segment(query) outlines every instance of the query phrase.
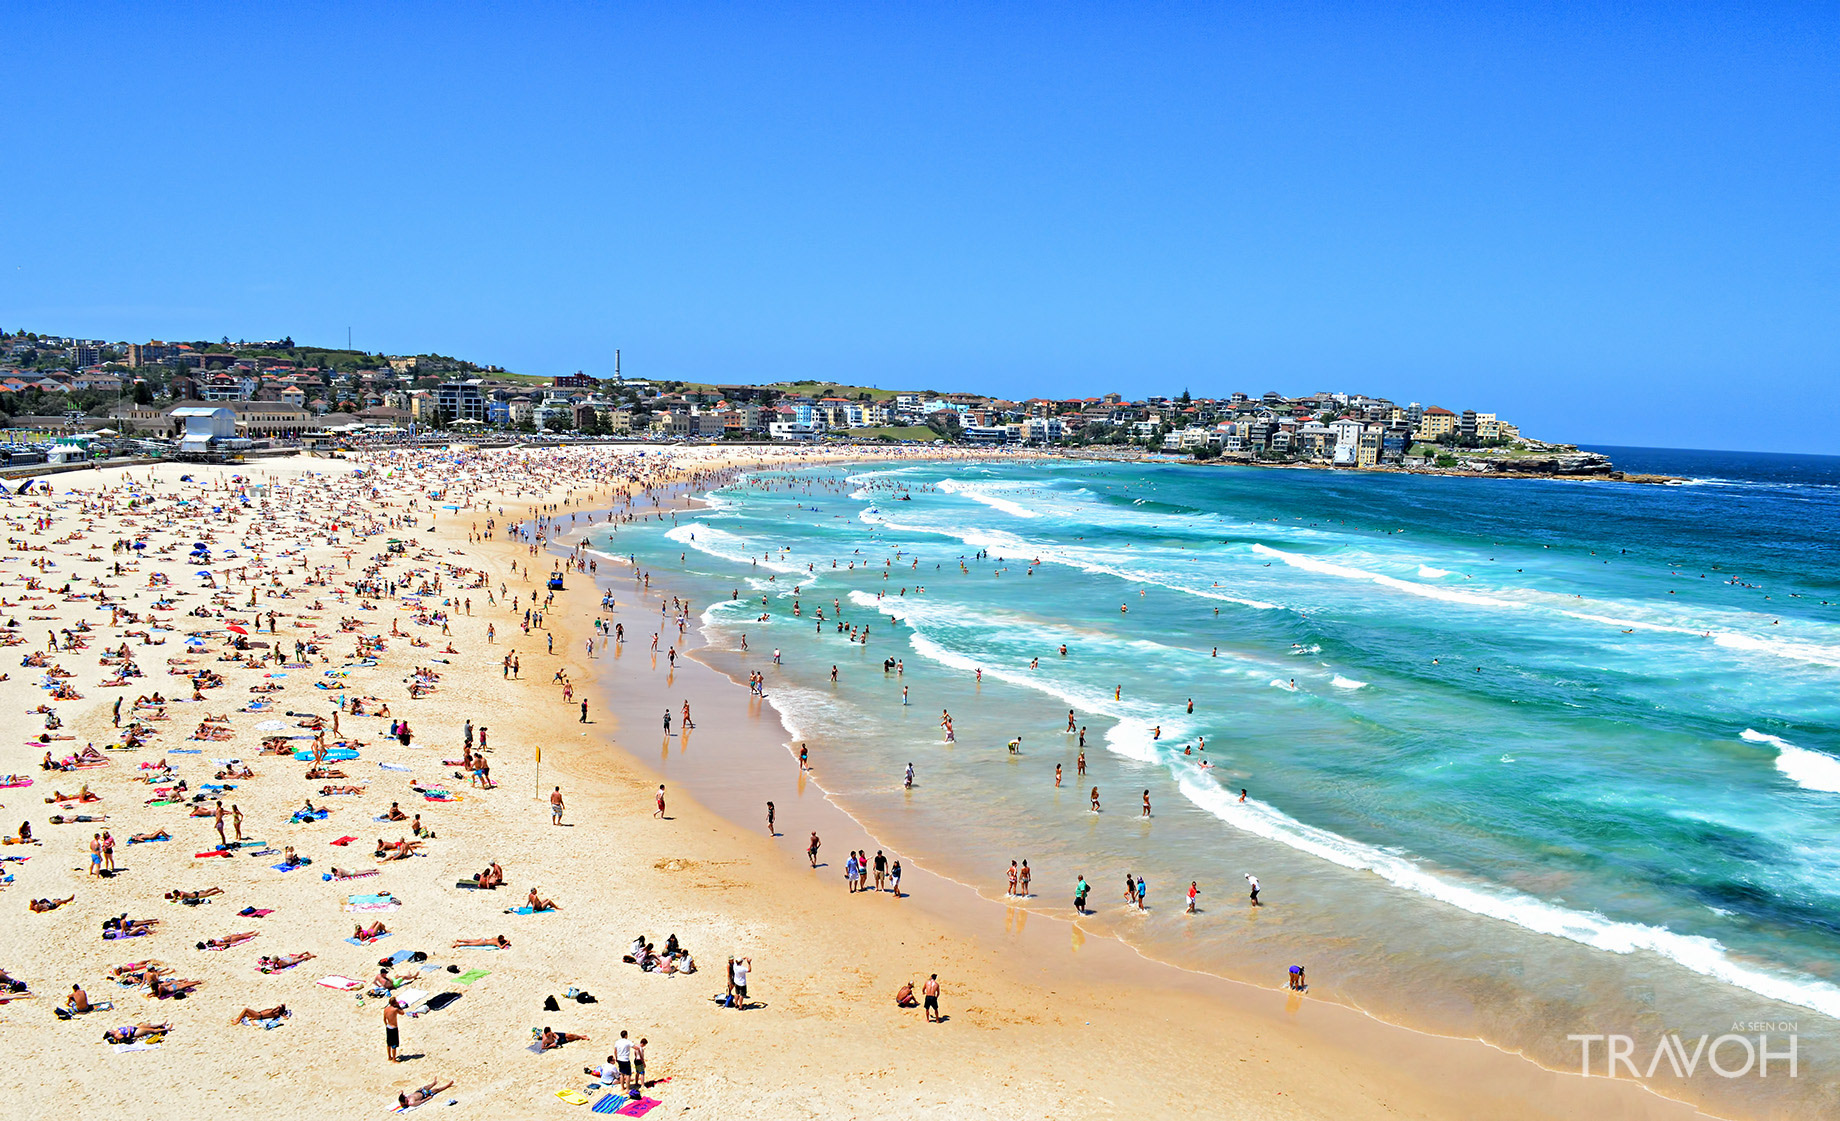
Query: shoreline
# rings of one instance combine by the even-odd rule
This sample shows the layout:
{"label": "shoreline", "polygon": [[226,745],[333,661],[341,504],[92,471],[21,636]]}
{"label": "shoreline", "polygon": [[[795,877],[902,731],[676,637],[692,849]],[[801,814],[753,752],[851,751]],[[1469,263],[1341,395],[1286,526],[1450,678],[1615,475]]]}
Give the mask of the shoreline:
{"label": "shoreline", "polygon": [[[1255,1033],[1280,1024],[1311,1036],[1311,1044],[1358,1052],[1383,1051],[1391,1068],[1409,1071],[1433,1085],[1445,1063],[1474,1064],[1473,1077],[1498,1085],[1519,1084],[1529,1093],[1552,1093],[1545,1101],[1507,1103],[1488,1093],[1465,1103],[1459,1115],[1502,1117],[1573,1116],[1572,1110],[1614,1110],[1600,1116],[1707,1117],[1700,1107],[1637,1083],[1588,1077],[1552,1068],[1481,1038],[1395,1023],[1341,1001],[1302,998],[1278,988],[1164,961],[1115,937],[1023,903],[1005,904],[927,865],[908,864],[905,884],[929,887],[900,906],[917,908],[992,953],[1019,952],[1061,984],[1094,984],[1094,970],[1106,973],[1106,982],[1205,1000],[1206,1015],[1227,1005],[1243,1016]],[[821,747],[814,746],[812,776],[797,773],[796,732],[779,709],[749,696],[745,683],[709,662],[710,647],[696,622],[675,674],[686,679],[679,688],[694,701],[699,730],[688,738],[677,732],[666,738],[663,764],[647,760],[629,741],[618,748],[637,766],[689,785],[698,804],[746,835],[747,799],[760,800],[777,789],[781,823],[787,821],[786,771],[794,773],[798,798],[809,799],[813,790],[825,808],[813,816],[835,823],[822,830],[826,857],[836,848],[835,830],[844,830],[843,847],[886,847],[872,825],[822,784]],[[707,728],[705,714],[721,707],[724,687],[748,698],[749,717],[743,729],[726,722]],[[804,875],[796,836],[782,827],[779,860],[794,873]],[[721,744],[754,738],[748,749],[700,749],[687,761],[685,743],[710,735]],[[675,593],[668,576],[652,572],[651,596],[667,600]],[[1438,1051],[1434,1060],[1419,1049],[1432,1041],[1460,1049],[1455,1054]],[[631,621],[632,603],[624,600],[607,618]],[[604,684],[601,689],[631,706],[633,693]],[[1300,1011],[1314,1003],[1309,1026],[1297,1023]],[[1557,1079],[1563,1089],[1539,1085],[1542,1079]],[[1492,1060],[1461,1052],[1471,1046]],[[841,876],[837,860],[823,869]],[[704,673],[686,670],[692,662]]]}

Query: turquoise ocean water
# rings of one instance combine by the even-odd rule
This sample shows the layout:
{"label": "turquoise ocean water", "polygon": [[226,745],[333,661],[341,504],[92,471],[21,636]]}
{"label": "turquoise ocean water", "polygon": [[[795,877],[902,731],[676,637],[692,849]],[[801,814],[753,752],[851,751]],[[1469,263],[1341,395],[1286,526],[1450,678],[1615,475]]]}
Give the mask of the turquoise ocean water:
{"label": "turquoise ocean water", "polygon": [[[759,668],[790,729],[822,754],[825,787],[897,851],[999,898],[1010,859],[1031,861],[1037,908],[1069,915],[1076,876],[1093,883],[1095,914],[1083,925],[1182,966],[1278,985],[1290,963],[1307,963],[1317,992],[1403,1023],[1480,1036],[1563,1069],[1579,1065],[1570,1032],[1719,1034],[1740,1021],[1795,1025],[1803,1068],[1800,1082],[1704,1086],[1707,1101],[1758,1100],[1792,1113],[1833,1096],[1833,1036],[1840,1017],[1840,557],[1840,460],[1614,450],[1620,467],[1689,476],[1684,486],[1486,480],[1070,461],[848,468],[752,475],[710,495],[711,506],[670,525],[628,527],[596,548],[637,559],[701,609],[710,662],[738,677]],[[1077,779],[1067,710],[1085,730],[1089,776]],[[1150,909],[1123,905],[1127,871],[1149,881]],[[1202,889],[1200,915],[1180,913],[1189,881]],[[1246,902],[1246,873],[1259,876],[1264,908]],[[863,644],[834,629],[837,619],[870,632]],[[938,727],[949,708],[957,742]]]}

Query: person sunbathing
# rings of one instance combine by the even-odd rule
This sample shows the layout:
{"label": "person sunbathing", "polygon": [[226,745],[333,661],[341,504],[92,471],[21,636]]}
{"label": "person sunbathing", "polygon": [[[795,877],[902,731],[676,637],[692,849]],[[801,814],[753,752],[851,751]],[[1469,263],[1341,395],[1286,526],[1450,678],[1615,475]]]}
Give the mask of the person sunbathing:
{"label": "person sunbathing", "polygon": [[48,819],[51,824],[68,824],[102,822],[108,820],[108,815],[100,815],[78,814],[70,815],[54,814]]}
{"label": "person sunbathing", "polygon": [[124,983],[143,984],[171,970],[156,960],[149,959],[143,962],[138,962],[112,967],[111,974],[116,980]]}
{"label": "person sunbathing", "polygon": [[353,937],[361,942],[373,941],[389,933],[383,921],[377,921],[367,926],[359,926],[355,928]]}
{"label": "person sunbathing", "polygon": [[406,1108],[423,1104],[429,1101],[436,1095],[452,1087],[454,1083],[450,1081],[443,1083],[432,1081],[420,1088],[398,1095],[399,1108]]}
{"label": "person sunbathing", "polygon": [[390,809],[385,816],[387,820],[394,821],[408,820],[408,815],[402,811],[398,803],[392,802]]}
{"label": "person sunbathing", "polygon": [[414,853],[422,847],[423,841],[410,841],[406,838],[400,838],[398,842],[391,843],[385,842],[380,838],[374,855],[380,858],[400,859]]}
{"label": "person sunbathing", "polygon": [[255,777],[253,771],[246,765],[240,770],[233,766],[220,771],[216,772],[215,777],[220,780],[233,778],[240,779],[251,779]]}
{"label": "person sunbathing", "polygon": [[129,843],[145,843],[171,840],[171,835],[166,831],[162,829],[152,833],[134,834],[129,839]]}
{"label": "person sunbathing", "polygon": [[73,1014],[85,1014],[94,1010],[85,991],[79,985],[73,984],[71,992],[65,1001],[65,1005]]}
{"label": "person sunbathing", "polygon": [[539,896],[537,890],[533,886],[527,897],[527,904],[533,912],[541,912],[559,909],[553,900],[544,899]]}
{"label": "person sunbathing", "polygon": [[163,1034],[171,1030],[171,1023],[167,1022],[158,1024],[143,1023],[134,1025],[129,1025],[105,1031],[104,1036],[105,1042],[113,1044],[123,1044],[144,1039],[150,1036]]}
{"label": "person sunbathing", "polygon": [[200,891],[179,891],[176,886],[172,891],[167,891],[166,897],[175,902],[186,902],[186,900],[199,900],[215,895],[223,895],[224,891],[223,887],[205,887]]}
{"label": "person sunbathing", "polygon": [[57,900],[46,898],[34,899],[28,904],[31,911],[41,913],[57,909],[57,908],[74,901],[74,893],[72,896]]}
{"label": "person sunbathing", "polygon": [[272,956],[264,955],[258,959],[257,968],[266,973],[278,972],[292,967],[315,957],[313,953],[304,951],[300,953],[280,956]]}
{"label": "person sunbathing", "polygon": [[259,932],[251,931],[230,934],[221,938],[214,938],[196,944],[197,949],[219,951],[233,947],[254,939]]}
{"label": "person sunbathing", "polygon": [[284,1003],[269,1009],[256,1010],[245,1007],[231,1022],[234,1026],[246,1023],[284,1018],[291,1014]]}
{"label": "person sunbathing", "polygon": [[311,779],[343,779],[349,777],[343,770],[323,768],[312,768],[307,771],[304,777]]}
{"label": "person sunbathing", "polygon": [[149,979],[150,994],[156,998],[163,999],[186,995],[203,983],[201,980],[168,980],[157,976]]}
{"label": "person sunbathing", "polygon": [[125,913],[119,916],[104,920],[102,926],[104,937],[130,937],[150,933],[159,920],[155,919],[136,920],[129,919]]}
{"label": "person sunbathing", "polygon": [[502,934],[494,937],[471,939],[457,939],[452,944],[452,948],[471,947],[482,947],[509,948],[511,944]]}
{"label": "person sunbathing", "polygon": [[473,878],[475,884],[484,889],[492,889],[502,885],[504,881],[502,870],[497,863],[493,862],[486,870],[476,874]]}
{"label": "person sunbathing", "polygon": [[585,1035],[572,1033],[558,1033],[545,1026],[539,1037],[539,1051],[546,1051],[559,1047],[568,1042],[583,1041],[588,1041],[589,1037]]}
{"label": "person sunbathing", "polygon": [[364,787],[352,785],[342,786],[328,785],[321,786],[321,796],[350,795],[356,795],[364,793]]}

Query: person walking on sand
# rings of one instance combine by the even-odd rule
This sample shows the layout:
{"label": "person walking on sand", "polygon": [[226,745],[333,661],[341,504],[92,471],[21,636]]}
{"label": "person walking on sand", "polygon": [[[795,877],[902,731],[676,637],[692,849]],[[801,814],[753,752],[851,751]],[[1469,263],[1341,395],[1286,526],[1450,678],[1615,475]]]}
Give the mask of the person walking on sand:
{"label": "person walking on sand", "polygon": [[657,791],[655,799],[656,808],[653,816],[663,819],[665,816],[666,804],[664,784],[660,784]]}
{"label": "person walking on sand", "polygon": [[1192,881],[1187,892],[1187,904],[1185,909],[1185,913],[1190,914],[1196,913],[1197,903],[1199,891],[1198,886],[1198,881]]}
{"label": "person walking on sand", "polygon": [[553,825],[561,825],[564,808],[564,799],[560,792],[560,787],[556,786],[553,790],[550,800]]}
{"label": "person walking on sand", "polygon": [[766,806],[767,827],[771,838],[777,836],[775,829],[775,807],[773,801],[767,801]]}
{"label": "person walking on sand", "polygon": [[808,846],[808,858],[813,868],[817,867],[817,857],[821,843],[818,833],[813,830]]}
{"label": "person walking on sand", "polygon": [[922,987],[925,1017],[927,1022],[943,1022],[938,1003],[941,988],[935,972]]}
{"label": "person walking on sand", "polygon": [[1090,892],[1090,885],[1081,874],[1077,879],[1074,896],[1074,904],[1077,913],[1081,915],[1087,914],[1086,900]]}
{"label": "person walking on sand", "polygon": [[1252,906],[1257,907],[1262,905],[1259,900],[1260,884],[1257,878],[1251,874],[1245,874],[1245,878],[1250,886],[1250,902]]}
{"label": "person walking on sand", "polygon": [[398,999],[388,997],[383,1014],[387,1059],[392,1063],[398,1062],[398,1050],[400,1039],[398,1026],[400,1007]]}
{"label": "person walking on sand", "polygon": [[231,813],[233,830],[239,843],[244,839],[241,828],[243,817],[239,807],[235,804],[231,805]]}
{"label": "person walking on sand", "polygon": [[588,723],[588,712],[589,706],[585,698],[580,703],[580,722],[584,723]]}
{"label": "person walking on sand", "polygon": [[214,821],[214,826],[220,838],[220,845],[228,846],[225,825],[226,812],[220,799],[215,802]]}
{"label": "person walking on sand", "polygon": [[663,731],[666,736],[670,735],[672,726],[672,714],[671,710],[667,708],[663,714]]}
{"label": "person walking on sand", "polygon": [[731,969],[731,979],[734,990],[734,1009],[739,1010],[745,1009],[748,996],[748,977],[751,966],[751,957],[739,957],[734,959]]}

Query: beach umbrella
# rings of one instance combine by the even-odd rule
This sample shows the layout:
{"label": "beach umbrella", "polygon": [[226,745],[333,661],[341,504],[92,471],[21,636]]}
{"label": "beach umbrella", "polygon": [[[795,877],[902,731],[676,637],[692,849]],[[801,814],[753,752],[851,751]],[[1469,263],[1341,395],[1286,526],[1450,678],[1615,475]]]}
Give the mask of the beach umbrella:
{"label": "beach umbrella", "polygon": [[248,632],[242,627],[238,625],[232,625],[228,627],[229,631],[236,634],[247,636]]}

